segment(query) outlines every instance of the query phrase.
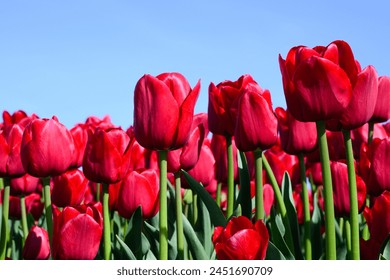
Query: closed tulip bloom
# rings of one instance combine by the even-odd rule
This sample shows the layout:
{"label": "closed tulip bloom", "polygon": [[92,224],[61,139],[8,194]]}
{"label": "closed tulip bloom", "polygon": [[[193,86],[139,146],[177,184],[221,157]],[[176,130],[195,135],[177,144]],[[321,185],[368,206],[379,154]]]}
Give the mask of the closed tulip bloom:
{"label": "closed tulip bloom", "polygon": [[239,97],[236,124],[234,134],[237,148],[242,151],[253,151],[259,148],[263,150],[271,147],[277,140],[277,119],[274,114],[272,107],[271,96],[269,90],[262,90],[258,85],[250,84],[242,91],[242,95]]}
{"label": "closed tulip bloom", "polygon": [[311,122],[323,120],[339,119],[347,107],[352,97],[352,86],[356,83],[358,71],[352,51],[350,47],[346,42],[338,40],[331,43],[326,47],[320,46],[313,48],[309,48],[305,46],[298,46],[293,48],[289,51],[285,60],[279,55],[279,63],[282,75],[284,91],[286,99],[287,108],[296,119],[303,122]]}
{"label": "closed tulip bloom", "polygon": [[86,146],[88,139],[88,134],[86,125],[82,124],[76,124],[71,130],[70,128],[70,132],[73,138],[75,148],[71,168],[78,168],[82,166],[83,159]]}
{"label": "closed tulip bloom", "polygon": [[62,207],[75,205],[79,205],[82,201],[87,187],[88,181],[81,170],[77,169],[72,169],[58,176],[54,176],[52,179],[52,192],[51,197],[53,205],[54,204],[58,207]]}
{"label": "closed tulip bloom", "polygon": [[[226,144],[226,139],[223,135],[213,134],[211,141],[210,147],[215,159],[215,176],[218,181],[223,183],[227,183],[227,169],[228,163],[226,149],[227,151]],[[237,148],[235,144],[234,138],[232,139],[233,155],[234,177],[234,182],[238,182],[238,176],[237,153]]]}
{"label": "closed tulip bloom", "polygon": [[23,167],[25,168],[26,172],[33,176],[38,177],[56,176],[66,171],[72,163],[74,150],[74,145],[72,136],[67,128],[63,124],[59,123],[57,118],[53,117],[52,119],[36,119],[31,121],[24,130],[21,147],[21,156]]}
{"label": "closed tulip bloom", "polygon": [[97,206],[84,204],[76,207],[67,206],[61,211],[55,207],[53,213],[54,220],[53,243],[53,259],[70,260],[91,260],[95,258],[98,252],[102,235],[102,216]]}
{"label": "closed tulip bloom", "polygon": [[208,123],[210,131],[215,134],[233,136],[236,123],[238,100],[243,90],[250,84],[258,85],[256,83],[250,75],[246,74],[241,76],[237,81],[232,81],[226,80],[214,86],[214,83],[210,83],[208,91],[209,92],[208,115]]}
{"label": "closed tulip bloom", "polygon": [[21,156],[20,152],[24,127],[18,124],[12,124],[0,130],[0,177],[19,177],[26,173],[22,163]]}
{"label": "closed tulip bloom", "polygon": [[381,194],[384,190],[390,190],[390,178],[388,172],[388,168],[390,165],[390,139],[383,139],[375,138],[371,144],[367,146],[368,145],[363,144],[362,149],[360,160],[360,172],[367,185],[367,191],[370,195],[377,196]]}
{"label": "closed tulip bloom", "polygon": [[288,110],[279,107],[274,110],[278,119],[278,128],[280,135],[281,144],[284,151],[290,154],[309,153],[315,150],[317,146],[317,135],[316,124],[313,122],[301,122],[295,119]]}
{"label": "closed tulip bloom", "polygon": [[363,213],[367,223],[369,229],[370,235],[370,239],[367,241],[361,240],[361,259],[368,259],[379,260],[379,252],[382,245],[390,233],[390,191],[384,191],[380,196],[375,199],[374,203],[371,208],[366,207]]}
{"label": "closed tulip bloom", "polygon": [[89,132],[89,137],[85,151],[83,162],[83,171],[86,177],[90,180],[99,183],[113,184],[121,180],[126,175],[130,162],[131,148],[130,150],[131,144],[130,138],[126,133],[126,132],[119,128],[115,128],[104,130],[97,128],[94,133]]}
{"label": "closed tulip bloom", "polygon": [[[197,124],[193,124],[187,143],[181,148],[168,152],[167,161],[167,168],[168,172],[176,172],[182,169],[187,171],[193,168],[196,164],[198,160],[202,145],[205,135],[205,128],[203,122],[197,121]],[[204,121],[207,122],[207,119]],[[194,118],[195,121],[195,115]]]}
{"label": "closed tulip bloom", "polygon": [[390,118],[390,77],[388,76],[380,76],[378,79],[378,93],[377,100],[374,111],[373,115],[370,121],[373,122],[379,123],[388,121]]}
{"label": "closed tulip bloom", "polygon": [[[368,123],[367,123],[362,126],[356,129],[351,130],[351,136],[353,148],[354,158],[359,160],[360,156],[360,151],[363,144],[364,143],[368,144],[368,131],[369,127]],[[387,134],[385,127],[381,124],[374,123],[374,129],[373,138],[376,138],[383,139],[388,137]]]}
{"label": "closed tulip bloom", "polygon": [[[194,167],[187,172],[196,180],[206,187],[215,179],[215,159],[213,154],[210,148],[210,139],[206,138],[201,148],[199,159]],[[183,183],[182,186],[186,188],[186,184]]]}
{"label": "closed tulip bloom", "polygon": [[30,230],[26,239],[22,254],[24,259],[29,260],[47,260],[50,255],[50,246],[49,237],[47,231],[43,228],[37,226],[33,226]]}
{"label": "closed tulip bloom", "polygon": [[102,118],[101,118],[95,116],[91,116],[87,118],[84,124],[88,130],[94,132],[97,127],[98,129],[98,127],[103,130],[105,130],[113,128],[119,128],[113,124],[109,115],[107,115]]}
{"label": "closed tulip bloom", "polygon": [[173,150],[184,146],[188,139],[193,119],[194,107],[200,91],[200,80],[192,90],[184,75],[177,73],[163,73],[155,77],[150,75],[145,75],[137,82],[134,93],[134,132],[136,140],[145,148],[155,150]]}
{"label": "closed tulip bloom", "polygon": [[215,228],[212,239],[215,249],[218,260],[261,260],[265,259],[266,253],[269,241],[269,233],[263,221],[259,219],[254,225],[246,216],[240,216],[238,217],[233,217],[228,223],[225,228],[219,226]]}
{"label": "closed tulip bloom", "polygon": [[[333,189],[334,206],[335,212],[336,217],[350,217],[350,202],[348,173],[348,169],[346,164],[342,162],[331,162],[331,169]],[[360,176],[356,175],[357,194],[358,204],[358,208],[361,213],[365,205],[366,197],[366,186],[363,180]]]}
{"label": "closed tulip bloom", "polygon": [[24,175],[20,177],[10,179],[10,187],[11,195],[27,195],[35,192],[39,192],[42,187],[41,183],[39,178],[27,174]]}
{"label": "closed tulip bloom", "polygon": [[144,219],[148,219],[154,217],[157,213],[159,209],[159,184],[157,172],[154,170],[146,170],[141,172],[133,171],[128,174],[122,181],[118,196],[118,213],[123,217],[129,219],[140,205],[142,210],[142,215]]}
{"label": "closed tulip bloom", "polygon": [[[35,221],[38,221],[41,216],[42,216],[44,205],[42,201],[41,195],[37,193],[31,193],[25,197],[26,211],[32,215]],[[22,219],[21,218],[21,208],[20,197],[18,196],[12,196],[11,194],[9,204],[9,217],[18,220]]]}

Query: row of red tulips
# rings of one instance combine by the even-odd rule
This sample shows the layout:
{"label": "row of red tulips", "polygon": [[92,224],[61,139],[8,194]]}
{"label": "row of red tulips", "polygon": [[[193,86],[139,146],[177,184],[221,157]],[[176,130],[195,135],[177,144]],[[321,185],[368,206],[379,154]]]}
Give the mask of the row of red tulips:
{"label": "row of red tulips", "polygon": [[388,257],[386,244],[390,231],[390,181],[387,175],[390,147],[388,125],[377,124],[390,119],[390,77],[378,77],[373,65],[362,69],[345,41],[335,41],[328,45],[311,48],[300,46],[292,48],[285,59],[279,58],[287,107],[273,109],[270,92],[261,88],[250,75],[243,75],[238,80],[210,84],[208,113],[194,114],[194,107],[200,91],[200,81],[192,89],[184,76],[178,73],[164,73],[157,76],[146,75],[140,78],[134,90],[134,125],[125,131],[111,123],[109,118],[100,119],[91,117],[69,130],[55,118],[45,119],[19,111],[12,114],[4,111],[0,137],[0,177],[4,178],[2,189],[0,257],[34,259],[116,259],[120,258],[141,259],[309,259],[363,258],[375,259]]}

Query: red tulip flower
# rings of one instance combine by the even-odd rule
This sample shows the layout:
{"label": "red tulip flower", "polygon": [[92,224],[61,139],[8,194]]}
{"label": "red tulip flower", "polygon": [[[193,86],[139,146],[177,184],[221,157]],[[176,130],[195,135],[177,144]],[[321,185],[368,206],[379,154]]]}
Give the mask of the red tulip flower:
{"label": "red tulip flower", "polygon": [[53,259],[72,260],[91,260],[95,258],[98,252],[102,235],[102,216],[97,206],[83,204],[75,207],[68,206],[61,211],[55,207],[53,212],[54,218],[53,245]]}
{"label": "red tulip flower", "polygon": [[21,148],[21,157],[23,166],[30,175],[37,177],[42,177],[55,176],[63,173],[69,168],[73,160],[74,146],[72,135],[63,124],[59,123],[57,118],[53,117],[52,119],[36,119],[31,121],[24,130]]}
{"label": "red tulip flower", "polygon": [[[346,164],[342,162],[337,162],[333,161],[335,162],[331,162],[331,168],[333,188],[333,192],[335,215],[337,217],[350,217],[350,199],[349,190],[348,169]],[[359,208],[361,213],[365,205],[366,197],[366,186],[363,180],[360,176],[356,175],[357,194],[358,202],[358,210]]]}
{"label": "red tulip flower", "polygon": [[[42,200],[41,195],[37,193],[32,193],[26,196],[25,195],[26,212],[29,213],[33,216],[35,221],[39,220],[43,213],[44,204],[43,204],[41,200]],[[9,217],[18,220],[22,219],[21,218],[21,206],[20,197],[18,196],[12,196],[11,194],[9,204]]]}
{"label": "red tulip flower", "polygon": [[295,119],[288,110],[279,107],[274,110],[278,119],[278,128],[280,135],[281,144],[283,149],[286,153],[297,155],[301,153],[305,154],[311,152],[315,150],[317,146],[317,135],[316,124],[313,122],[301,122]]}
{"label": "red tulip flower", "polygon": [[50,246],[49,237],[47,231],[43,228],[37,226],[33,226],[30,230],[26,239],[22,254],[24,259],[29,260],[47,260],[50,255]]}
{"label": "red tulip flower", "polygon": [[36,177],[32,176],[28,174],[26,174],[22,176],[17,178],[11,178],[10,181],[10,187],[11,195],[17,196],[18,195],[27,195],[36,192],[40,192],[42,188],[42,185],[40,179]]}
{"label": "red tulip flower", "polygon": [[282,75],[284,91],[288,109],[297,120],[304,122],[311,122],[335,119],[339,119],[349,104],[352,97],[352,89],[357,80],[358,70],[351,48],[345,41],[334,41],[326,47],[318,46],[314,48],[310,48],[303,46],[298,46],[293,48],[289,51],[285,60],[279,55],[279,63]]}
{"label": "red tulip flower", "polygon": [[[356,129],[351,130],[351,136],[353,148],[354,158],[359,160],[360,156],[360,151],[363,144],[364,143],[368,144],[368,132],[369,126],[367,122],[366,124]],[[388,137],[385,127],[381,124],[379,124],[375,123],[374,125],[373,138],[376,138],[383,139]]]}
{"label": "red tulip flower", "polygon": [[[226,139],[223,135],[213,134],[211,141],[210,147],[214,156],[215,160],[215,173],[216,179],[220,182],[227,183],[227,168],[228,166],[226,149]],[[238,181],[238,176],[237,153],[237,148],[235,144],[234,138],[232,139],[233,153],[234,179],[235,183]]]}
{"label": "red tulip flower", "polygon": [[52,177],[52,186],[53,186],[51,195],[52,203],[59,207],[78,205],[83,201],[84,195],[87,187],[88,181],[81,170],[77,169],[72,169],[58,176]]}
{"label": "red tulip flower", "polygon": [[254,225],[246,216],[241,216],[237,217],[234,217],[230,220],[225,228],[219,226],[215,228],[212,239],[218,260],[261,260],[265,259],[267,249],[269,241],[269,233],[263,221],[259,219]]}
{"label": "red tulip flower", "polygon": [[90,132],[83,161],[83,170],[86,177],[90,180],[99,183],[113,184],[121,180],[126,174],[130,165],[131,145],[131,139],[126,133],[126,132],[119,128],[112,128],[107,130],[103,130],[98,127],[93,134]]}
{"label": "red tulip flower", "polygon": [[188,139],[192,125],[194,108],[196,102],[200,91],[200,80],[192,90],[184,76],[179,73],[163,73],[155,77],[149,75],[145,75],[137,82],[134,93],[134,132],[136,140],[145,148],[155,150],[173,150],[184,146]]}
{"label": "red tulip flower", "polygon": [[236,124],[238,104],[238,100],[244,89],[251,85],[258,86],[257,84],[250,75],[243,75],[236,81],[224,81],[216,85],[214,83],[210,83],[208,91],[209,92],[208,119],[209,130],[215,134],[233,136]]}
{"label": "red tulip flower", "polygon": [[70,132],[73,138],[75,148],[71,168],[78,168],[82,166],[83,159],[87,142],[88,140],[88,132],[85,124],[78,124],[71,129],[70,128]]}
{"label": "red tulip flower", "polygon": [[118,196],[118,213],[123,217],[129,219],[139,206],[141,206],[143,219],[148,219],[154,217],[157,213],[159,209],[159,182],[157,172],[154,170],[146,170],[141,172],[133,171],[128,174],[122,181]]}
{"label": "red tulip flower", "polygon": [[384,191],[380,196],[375,199],[374,203],[371,208],[366,208],[363,213],[367,223],[370,233],[370,239],[367,241],[361,240],[361,259],[379,259],[379,253],[381,246],[389,235],[390,233],[390,191]]}
{"label": "red tulip flower", "polygon": [[390,118],[390,106],[389,108],[390,100],[390,77],[388,76],[382,76],[378,78],[378,93],[377,100],[374,111],[373,115],[370,121],[373,122],[377,123],[384,122],[388,121]]}
{"label": "red tulip flower", "polygon": [[234,134],[237,148],[242,151],[253,151],[259,148],[263,150],[270,148],[277,140],[277,119],[273,113],[270,91],[262,89],[254,82],[247,85],[247,87],[242,90],[242,93],[238,100],[236,124]]}

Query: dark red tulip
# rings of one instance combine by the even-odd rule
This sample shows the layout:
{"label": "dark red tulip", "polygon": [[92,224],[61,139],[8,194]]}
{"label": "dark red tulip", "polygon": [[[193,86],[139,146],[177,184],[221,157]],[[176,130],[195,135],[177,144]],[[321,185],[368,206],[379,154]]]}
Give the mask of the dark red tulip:
{"label": "dark red tulip", "polygon": [[58,208],[54,207],[53,216],[54,224],[53,229],[53,259],[72,260],[91,260],[95,258],[98,252],[102,235],[103,224],[102,216],[97,205],[86,205],[84,204],[76,207],[67,206],[61,212]]}
{"label": "dark red tulip", "polygon": [[[337,162],[333,161],[330,166],[331,168],[332,179],[333,191],[334,204],[335,214],[336,217],[350,217],[350,201],[349,188],[348,169],[346,164],[342,162]],[[358,208],[361,213],[365,205],[366,197],[366,186],[363,180],[360,176],[356,175],[357,194],[358,204]]]}
{"label": "dark red tulip", "polygon": [[[360,156],[360,150],[363,143],[368,143],[368,128],[369,126],[370,125],[366,124],[356,129],[351,130],[351,136],[353,148],[354,158],[359,160]],[[374,131],[373,138],[377,138],[382,139],[387,138],[387,133],[385,128],[383,125],[374,123]]]}
{"label": "dark red tulip", "polygon": [[[202,123],[197,118],[197,123],[193,124],[187,143],[182,147],[178,149],[174,150],[168,152],[167,160],[167,164],[168,172],[177,172],[182,169],[187,171],[193,168],[197,163],[205,135],[205,127],[204,123],[208,122],[206,117]],[[195,119],[195,114],[194,119]]]}
{"label": "dark red tulip", "polygon": [[214,83],[210,83],[208,91],[209,95],[208,112],[208,121],[209,129],[212,133],[222,135],[228,135],[233,136],[235,129],[238,105],[238,100],[243,90],[250,84],[258,86],[257,84],[250,75],[246,74],[241,76],[237,81],[229,81],[227,80],[220,83],[215,86]]}
{"label": "dark red tulip", "polygon": [[192,90],[184,75],[177,73],[163,73],[155,77],[149,75],[145,75],[137,82],[134,93],[134,133],[136,139],[143,147],[154,150],[173,150],[184,146],[188,139],[193,119],[194,107],[200,91],[200,80]]}
{"label": "dark red tulip", "polygon": [[215,228],[212,239],[218,260],[261,260],[265,259],[267,249],[269,241],[269,233],[263,221],[259,219],[254,225],[246,216],[241,216],[237,217],[234,217],[230,220],[225,228],[219,226]]}
{"label": "dark red tulip", "polygon": [[122,181],[121,187],[119,191],[118,200],[118,213],[123,217],[129,219],[140,205],[142,209],[142,215],[144,219],[148,219],[154,217],[157,213],[159,209],[159,181],[157,173],[155,170],[146,170],[141,172],[133,171],[128,174]]}
{"label": "dark red tulip", "polygon": [[289,51],[285,60],[279,55],[279,63],[282,75],[285,96],[288,109],[297,120],[305,122],[335,119],[339,119],[347,107],[352,97],[352,89],[358,78],[358,68],[355,62],[354,56],[350,47],[346,42],[337,40],[331,43],[326,47],[322,46],[318,46],[314,48],[310,48],[303,46],[298,46],[293,48]]}
{"label": "dark red tulip", "polygon": [[52,203],[59,207],[78,205],[83,201],[84,195],[87,187],[88,181],[81,170],[77,169],[72,169],[58,176],[52,177],[52,187],[51,195]]}
{"label": "dark red tulip", "polygon": [[30,230],[26,239],[22,254],[24,259],[29,260],[47,260],[50,256],[50,246],[49,237],[47,231],[43,228],[37,226],[33,226]]}
{"label": "dark red tulip", "polygon": [[[223,135],[213,134],[211,141],[210,147],[215,159],[215,173],[216,179],[220,182],[227,183],[227,152],[226,139]],[[232,139],[233,155],[234,177],[234,181],[238,183],[238,176],[237,153],[237,148],[235,144],[234,138]]]}
{"label": "dark red tulip", "polygon": [[316,124],[313,122],[301,122],[295,119],[288,110],[279,107],[274,110],[278,119],[278,128],[280,135],[281,144],[284,151],[290,154],[294,154],[296,155],[302,153],[306,154],[311,152],[315,150],[317,146],[317,135]]}
{"label": "dark red tulip", "polygon": [[[41,195],[37,193],[32,193],[26,196],[25,195],[26,212],[31,213],[34,218],[35,221],[38,221],[41,216],[42,216],[44,205],[41,198]],[[10,196],[9,209],[9,217],[15,219],[20,220],[21,218],[21,210],[20,197],[18,196]]]}
{"label": "dark red tulip", "polygon": [[40,191],[42,187],[40,179],[36,177],[26,174],[20,177],[10,179],[10,187],[11,195],[17,196],[20,195],[27,195],[35,192],[39,192]]}
{"label": "dark red tulip", "polygon": [[88,133],[86,125],[82,124],[78,124],[69,130],[73,138],[75,150],[74,151],[73,160],[71,166],[71,168],[78,168],[82,166],[83,159],[87,142],[88,140]]}
{"label": "dark red tulip", "polygon": [[[263,188],[263,197],[265,216],[267,217],[270,215],[272,206],[273,206],[274,202],[274,193],[273,189],[271,185],[267,183],[264,183]],[[250,183],[251,189],[251,197],[253,198],[255,195],[255,188],[256,188],[254,179],[253,181],[252,179]],[[252,210],[255,211],[255,209]]]}
{"label": "dark red tulip", "polygon": [[363,144],[362,148],[362,152],[360,158],[360,172],[367,185],[367,192],[373,196],[377,196],[381,194],[384,190],[390,190],[390,178],[388,168],[390,165],[390,138],[383,139],[375,138],[371,144],[367,146],[368,145]]}
{"label": "dark red tulip", "polygon": [[24,127],[18,124],[13,124],[6,127],[2,130],[0,130],[0,177],[19,177],[25,174],[26,172],[23,166],[21,158],[21,146]]}
{"label": "dark red tulip", "polygon": [[373,122],[379,123],[388,121],[390,118],[390,106],[389,108],[390,102],[390,77],[388,76],[382,76],[378,78],[378,93],[377,100],[374,111],[373,115],[370,121]]}
{"label": "dark red tulip", "polygon": [[31,121],[24,130],[21,148],[21,159],[26,172],[33,176],[38,177],[56,176],[66,171],[72,163],[74,150],[74,145],[72,136],[68,130],[63,124],[59,123],[57,118],[53,117],[52,119],[36,119]]}
{"label": "dark red tulip", "polygon": [[[201,148],[199,159],[194,167],[187,172],[196,180],[206,187],[215,179],[215,159],[213,153],[210,148],[210,139],[206,138]],[[185,185],[183,183],[183,188]]]}
{"label": "dark red tulip", "polygon": [[241,91],[242,93],[238,100],[236,124],[234,132],[234,136],[237,148],[242,151],[253,151],[259,148],[263,150],[270,148],[277,140],[277,119],[273,113],[270,91],[261,89],[257,84],[251,83]]}
{"label": "dark red tulip", "polygon": [[[304,207],[302,193],[302,186],[303,185],[299,184],[294,186],[293,193],[292,193],[296,210],[298,222],[300,224],[304,224]],[[309,208],[311,214],[314,210],[312,193],[310,189],[308,189],[309,201]]]}
{"label": "dark red tulip", "polygon": [[94,133],[89,132],[89,137],[85,151],[83,162],[83,170],[86,177],[90,180],[99,183],[113,184],[121,180],[126,174],[129,168],[130,163],[131,149],[130,150],[131,144],[130,138],[126,133],[126,132],[119,128],[115,128],[104,130],[97,128]]}
{"label": "dark red tulip", "polygon": [[390,233],[390,191],[384,191],[380,196],[375,199],[374,203],[371,208],[366,208],[363,213],[367,223],[369,229],[370,235],[370,239],[367,241],[361,240],[361,259],[379,259],[379,253],[381,246],[389,235]]}

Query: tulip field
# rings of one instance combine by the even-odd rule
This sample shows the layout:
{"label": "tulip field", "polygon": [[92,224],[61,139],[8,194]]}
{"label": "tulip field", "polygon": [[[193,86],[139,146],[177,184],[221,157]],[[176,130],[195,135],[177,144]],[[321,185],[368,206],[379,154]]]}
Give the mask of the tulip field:
{"label": "tulip field", "polygon": [[249,74],[244,74],[234,81],[217,81],[208,85],[208,112],[194,113],[201,86],[200,80],[192,86],[182,74],[175,72],[141,76],[133,89],[134,112],[133,124],[125,129],[113,124],[108,116],[101,118],[91,116],[68,129],[56,116],[43,117],[21,110],[14,112],[3,111],[0,127],[0,260],[274,260],[390,260],[390,87],[390,77],[378,75],[373,65],[361,66],[347,41],[337,40],[326,46],[294,46],[285,54],[279,54],[279,65],[287,108],[272,107],[272,94]]}

